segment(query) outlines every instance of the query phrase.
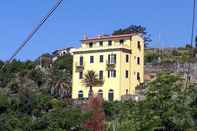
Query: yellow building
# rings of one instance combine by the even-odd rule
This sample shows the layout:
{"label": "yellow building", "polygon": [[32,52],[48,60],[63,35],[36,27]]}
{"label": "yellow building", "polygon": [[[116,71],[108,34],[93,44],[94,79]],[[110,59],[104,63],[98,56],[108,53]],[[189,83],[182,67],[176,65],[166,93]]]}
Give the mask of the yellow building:
{"label": "yellow building", "polygon": [[81,47],[77,49],[73,50],[73,74],[72,97],[73,99],[84,98],[88,98],[89,87],[85,87],[82,82],[84,74],[88,71],[91,70],[95,71],[99,76],[99,78],[104,80],[104,84],[100,87],[93,87],[93,91],[95,95],[97,94],[101,94],[105,100],[121,100],[121,97],[128,94],[135,94],[135,87],[140,84],[144,82],[144,42],[143,38],[139,35],[133,34],[126,34],[124,35],[108,35],[98,36],[94,38],[90,38],[86,37],[81,41]]}

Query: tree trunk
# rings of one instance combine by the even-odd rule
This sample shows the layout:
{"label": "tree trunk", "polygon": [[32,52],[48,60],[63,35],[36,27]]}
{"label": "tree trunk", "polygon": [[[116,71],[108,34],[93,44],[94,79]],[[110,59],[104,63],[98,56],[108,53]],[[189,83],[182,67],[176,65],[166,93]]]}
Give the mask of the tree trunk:
{"label": "tree trunk", "polygon": [[90,86],[89,93],[89,97],[92,97],[93,95],[93,91],[92,86]]}

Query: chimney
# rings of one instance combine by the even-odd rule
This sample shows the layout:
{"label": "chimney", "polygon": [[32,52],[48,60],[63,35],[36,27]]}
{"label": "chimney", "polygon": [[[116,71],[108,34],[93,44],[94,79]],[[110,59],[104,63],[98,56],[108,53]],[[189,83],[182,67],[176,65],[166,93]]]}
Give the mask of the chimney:
{"label": "chimney", "polygon": [[87,33],[85,33],[83,39],[86,40],[88,39]]}
{"label": "chimney", "polygon": [[96,36],[98,37],[96,38],[101,38],[103,36],[100,34]]}

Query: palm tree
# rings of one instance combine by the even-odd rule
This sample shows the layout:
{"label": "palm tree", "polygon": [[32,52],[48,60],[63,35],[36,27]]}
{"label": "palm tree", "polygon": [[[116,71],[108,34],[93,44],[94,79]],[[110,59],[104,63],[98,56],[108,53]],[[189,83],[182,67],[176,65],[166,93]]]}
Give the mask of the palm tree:
{"label": "palm tree", "polygon": [[88,96],[90,97],[93,96],[94,93],[92,88],[96,86],[99,86],[103,84],[103,80],[99,79],[98,76],[94,71],[90,70],[89,72],[88,70],[86,74],[85,74],[83,79],[82,82],[86,87],[89,87],[89,92]]}
{"label": "palm tree", "polygon": [[67,97],[65,98],[70,98],[71,96],[71,90],[69,85],[63,80],[58,80],[57,83],[56,81],[54,85],[51,89],[51,94],[54,95],[58,96],[62,98]]}

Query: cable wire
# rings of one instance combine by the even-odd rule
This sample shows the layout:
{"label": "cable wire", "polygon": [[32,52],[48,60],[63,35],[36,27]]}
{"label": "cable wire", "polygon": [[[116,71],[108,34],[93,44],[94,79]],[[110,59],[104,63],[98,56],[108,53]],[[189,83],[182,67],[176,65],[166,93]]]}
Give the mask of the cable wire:
{"label": "cable wire", "polygon": [[12,62],[17,55],[28,43],[32,38],[38,31],[49,18],[51,16],[52,16],[56,9],[60,6],[63,1],[64,0],[58,0],[54,6],[50,9],[46,16],[44,16],[38,25],[29,33],[27,37],[17,49],[13,54],[8,60],[7,63],[6,63],[1,67],[0,71],[4,69],[6,65]]}
{"label": "cable wire", "polygon": [[[190,57],[189,59],[193,59],[192,58],[194,55],[193,47],[194,37],[195,21],[196,17],[196,0],[193,0],[193,4],[192,17],[192,28],[191,32],[192,30],[191,35],[191,44],[190,42],[191,46],[191,49],[189,49],[189,53]],[[186,88],[187,88],[191,78],[190,76],[191,74],[191,64],[189,60],[187,72],[186,76],[187,74],[186,79]]]}

